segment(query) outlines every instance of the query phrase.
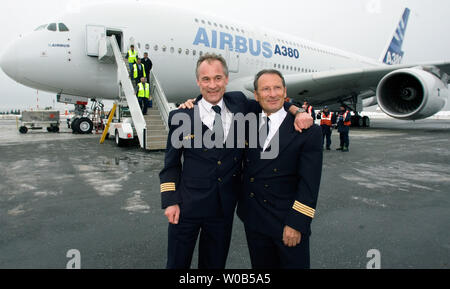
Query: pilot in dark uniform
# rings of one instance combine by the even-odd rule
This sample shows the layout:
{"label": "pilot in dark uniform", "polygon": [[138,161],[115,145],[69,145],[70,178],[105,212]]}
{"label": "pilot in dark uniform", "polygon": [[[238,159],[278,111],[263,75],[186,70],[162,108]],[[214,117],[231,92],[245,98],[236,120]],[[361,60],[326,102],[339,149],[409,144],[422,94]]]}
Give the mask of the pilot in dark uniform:
{"label": "pilot in dark uniform", "polygon": [[[206,54],[199,59],[197,69],[197,82],[202,95],[198,97],[193,109],[181,109],[173,111],[169,114],[169,132],[164,167],[160,174],[162,207],[169,221],[168,238],[168,255],[167,268],[190,268],[193,253],[199,234],[199,269],[224,269],[230,243],[234,213],[241,186],[242,159],[245,148],[245,135],[238,137],[237,122],[230,121],[230,115],[239,113],[256,112],[259,107],[256,101],[250,101],[240,92],[225,92],[228,76],[225,60],[217,55]],[[216,131],[217,123],[221,123],[223,130],[223,139],[234,137],[231,147],[221,148],[216,142],[214,146],[205,145],[205,136],[213,136],[214,140],[222,134]],[[288,109],[291,104],[286,104]]]}
{"label": "pilot in dark uniform", "polygon": [[[320,126],[315,125],[299,134],[293,128],[294,117],[285,111],[281,103],[283,96],[286,92],[281,73],[273,70],[261,71],[257,76],[258,85],[255,89],[255,96],[264,110],[259,126],[261,132],[265,125],[269,124],[269,131],[268,136],[258,148],[247,148],[244,163],[242,194],[239,199],[237,210],[237,214],[244,223],[251,260],[252,268],[256,269],[279,268],[309,268],[310,264],[309,245],[309,237],[311,233],[310,225],[314,216],[318,196],[322,167],[322,132]],[[270,159],[262,159],[262,152],[270,151],[278,139],[278,156]],[[276,104],[277,98],[281,102]]]}

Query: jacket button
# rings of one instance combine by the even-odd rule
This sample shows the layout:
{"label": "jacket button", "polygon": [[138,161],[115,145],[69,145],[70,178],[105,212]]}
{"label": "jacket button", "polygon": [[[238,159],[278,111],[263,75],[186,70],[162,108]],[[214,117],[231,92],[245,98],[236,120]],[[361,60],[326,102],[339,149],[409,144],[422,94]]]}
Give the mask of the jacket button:
{"label": "jacket button", "polygon": [[220,178],[217,179],[219,180],[217,181],[222,182],[222,179]]}
{"label": "jacket button", "polygon": [[207,149],[203,149],[204,152],[207,152],[209,150]]}
{"label": "jacket button", "polygon": [[270,186],[266,184],[265,183],[264,187],[267,188]]}
{"label": "jacket button", "polygon": [[223,162],[219,161],[216,163],[220,166],[222,163]]}
{"label": "jacket button", "polygon": [[254,193],[252,191],[250,194],[251,199],[252,198],[254,197]]}
{"label": "jacket button", "polygon": [[274,168],[273,171],[276,172],[278,171],[277,168]]}
{"label": "jacket button", "polygon": [[250,182],[253,183],[254,182],[254,178],[250,178]]}
{"label": "jacket button", "polygon": [[264,203],[267,203],[267,200],[263,200]]}

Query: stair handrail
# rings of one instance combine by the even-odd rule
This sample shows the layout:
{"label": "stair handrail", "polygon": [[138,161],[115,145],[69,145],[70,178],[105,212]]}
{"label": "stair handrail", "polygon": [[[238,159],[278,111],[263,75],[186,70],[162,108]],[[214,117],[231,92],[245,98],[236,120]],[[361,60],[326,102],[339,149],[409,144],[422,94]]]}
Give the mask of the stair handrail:
{"label": "stair handrail", "polygon": [[109,37],[111,46],[113,50],[115,59],[117,66],[117,78],[119,87],[121,87],[126,97],[127,102],[132,118],[133,122],[139,141],[141,148],[145,148],[146,136],[146,129],[147,131],[146,123],[137,99],[133,85],[129,76],[128,70],[119,47],[116,39],[114,35]]}
{"label": "stair handrail", "polygon": [[152,96],[153,100],[154,98],[155,103],[158,107],[164,123],[166,127],[167,132],[169,127],[168,120],[169,112],[174,109],[176,109],[175,105],[171,103],[169,103],[162,87],[159,81],[153,72],[154,71],[150,71],[151,78]]}

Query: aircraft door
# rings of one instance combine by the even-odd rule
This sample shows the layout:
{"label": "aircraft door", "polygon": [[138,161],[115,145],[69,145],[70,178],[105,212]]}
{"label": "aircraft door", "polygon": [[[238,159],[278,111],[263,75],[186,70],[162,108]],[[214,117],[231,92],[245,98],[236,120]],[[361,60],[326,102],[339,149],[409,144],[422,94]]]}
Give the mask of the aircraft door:
{"label": "aircraft door", "polygon": [[87,25],[86,28],[86,52],[88,56],[99,56],[99,41],[100,39],[105,37],[106,35],[106,30],[105,26],[95,25]]}

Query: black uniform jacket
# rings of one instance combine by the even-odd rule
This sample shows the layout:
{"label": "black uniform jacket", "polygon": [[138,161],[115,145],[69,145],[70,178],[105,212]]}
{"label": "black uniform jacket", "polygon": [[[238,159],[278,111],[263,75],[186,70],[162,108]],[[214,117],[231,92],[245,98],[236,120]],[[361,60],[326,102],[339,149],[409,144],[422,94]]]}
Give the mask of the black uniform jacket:
{"label": "black uniform jacket", "polygon": [[278,130],[280,144],[278,157],[274,159],[261,159],[261,148],[247,149],[244,161],[243,182],[243,189],[238,203],[237,214],[246,225],[256,231],[281,240],[284,226],[287,225],[299,231],[305,236],[309,236],[311,232],[310,227],[311,222],[314,217],[320,183],[322,167],[322,131],[319,125],[315,125],[301,133],[294,130],[294,118],[289,112]]}
{"label": "black uniform jacket", "polygon": [[[202,136],[209,129],[201,122],[201,130],[196,132],[194,128],[194,113],[199,114],[195,117],[201,118],[197,109],[179,109],[169,113],[169,124],[177,113],[186,113],[192,122],[191,131],[182,136],[190,141],[190,149],[186,146],[175,149],[171,142],[172,134],[181,125],[170,125],[164,167],[160,174],[162,209],[175,204],[180,204],[181,217],[193,218],[228,216],[233,215],[241,187],[242,160],[245,148],[245,133],[242,138],[243,145],[239,149],[236,144],[231,148],[206,148],[204,144],[199,148],[194,148],[195,141]],[[245,114],[249,111],[256,110],[259,105],[254,101],[250,101],[240,92],[229,92],[224,94],[223,99],[228,110],[234,114],[239,113]],[[230,129],[229,138],[233,133],[237,142],[237,130],[235,126],[234,133]],[[202,98],[198,96],[197,101]],[[236,122],[231,125],[236,126]]]}

